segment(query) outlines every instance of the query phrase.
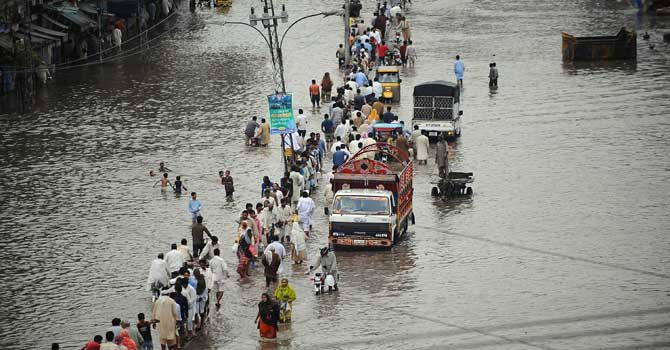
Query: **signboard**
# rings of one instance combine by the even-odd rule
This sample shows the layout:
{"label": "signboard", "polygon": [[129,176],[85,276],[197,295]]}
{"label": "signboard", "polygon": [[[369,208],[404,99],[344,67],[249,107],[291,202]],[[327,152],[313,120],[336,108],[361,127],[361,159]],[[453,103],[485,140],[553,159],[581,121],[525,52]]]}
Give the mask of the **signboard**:
{"label": "signboard", "polygon": [[270,134],[289,134],[296,131],[295,119],[293,114],[292,103],[292,94],[278,94],[274,95],[268,95],[270,127]]}

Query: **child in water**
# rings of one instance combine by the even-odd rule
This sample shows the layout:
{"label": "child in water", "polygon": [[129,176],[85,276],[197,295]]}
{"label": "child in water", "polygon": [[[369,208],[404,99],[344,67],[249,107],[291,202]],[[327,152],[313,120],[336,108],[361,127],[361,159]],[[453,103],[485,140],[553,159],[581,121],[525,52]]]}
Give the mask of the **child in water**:
{"label": "child in water", "polygon": [[174,191],[175,189],[174,187],[168,178],[168,173],[164,173],[162,178],[156,182],[153,186],[154,188],[159,182],[162,191],[166,191],[168,184]]}
{"label": "child in water", "polygon": [[176,178],[173,189],[175,193],[180,194],[182,193],[182,187],[183,189],[183,190],[188,191],[188,190],[182,183],[181,178],[180,176],[176,176]]}

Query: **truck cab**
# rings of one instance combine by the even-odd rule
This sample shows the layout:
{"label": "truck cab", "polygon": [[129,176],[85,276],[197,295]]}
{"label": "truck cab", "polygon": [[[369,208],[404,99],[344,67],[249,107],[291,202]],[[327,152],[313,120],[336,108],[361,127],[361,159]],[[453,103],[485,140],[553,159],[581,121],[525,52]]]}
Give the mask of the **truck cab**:
{"label": "truck cab", "polygon": [[364,246],[391,246],[393,242],[393,234],[396,228],[395,199],[392,191],[384,190],[361,189],[348,189],[338,191],[334,196],[332,213],[329,219],[330,223],[330,232],[338,245]]}
{"label": "truck cab", "polygon": [[413,164],[409,155],[393,146],[382,142],[378,142],[361,149],[335,172],[333,179],[334,196],[329,221],[329,243],[335,247],[340,246],[358,248],[390,248],[406,233],[409,223],[415,221],[412,207],[413,187]]}

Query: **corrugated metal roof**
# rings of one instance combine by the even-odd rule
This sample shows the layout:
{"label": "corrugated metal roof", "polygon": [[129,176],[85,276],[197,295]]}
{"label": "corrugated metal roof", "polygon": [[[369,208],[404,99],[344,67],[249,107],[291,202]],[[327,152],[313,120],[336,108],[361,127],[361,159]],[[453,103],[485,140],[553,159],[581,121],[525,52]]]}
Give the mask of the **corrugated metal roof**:
{"label": "corrugated metal roof", "polygon": [[67,30],[70,28],[66,25],[61,23],[50,17],[46,14],[42,14],[41,17],[57,27],[61,28],[62,29]]}
{"label": "corrugated metal roof", "polygon": [[61,37],[66,40],[67,36],[67,33],[50,29],[43,27],[40,26],[33,23],[34,24],[31,24],[30,28],[37,31],[48,35],[57,37]]}
{"label": "corrugated metal roof", "polygon": [[10,37],[7,35],[0,35],[0,47],[6,49],[10,51],[13,50],[13,43],[11,37]]}

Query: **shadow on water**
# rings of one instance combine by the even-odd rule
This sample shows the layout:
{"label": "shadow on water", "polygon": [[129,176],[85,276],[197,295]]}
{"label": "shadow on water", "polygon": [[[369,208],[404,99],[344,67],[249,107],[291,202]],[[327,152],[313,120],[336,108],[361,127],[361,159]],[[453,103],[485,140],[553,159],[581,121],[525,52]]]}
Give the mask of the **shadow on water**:
{"label": "shadow on water", "polygon": [[629,74],[635,74],[637,70],[637,60],[615,60],[611,61],[599,61],[593,62],[589,61],[585,62],[563,62],[562,66],[564,73],[571,75],[576,75],[581,73],[590,72],[594,73],[610,71],[615,72],[623,72]]}

